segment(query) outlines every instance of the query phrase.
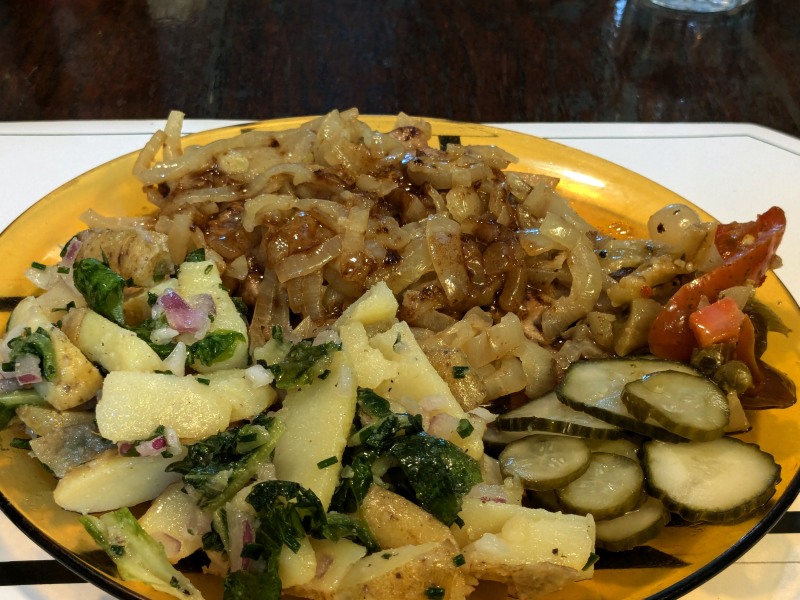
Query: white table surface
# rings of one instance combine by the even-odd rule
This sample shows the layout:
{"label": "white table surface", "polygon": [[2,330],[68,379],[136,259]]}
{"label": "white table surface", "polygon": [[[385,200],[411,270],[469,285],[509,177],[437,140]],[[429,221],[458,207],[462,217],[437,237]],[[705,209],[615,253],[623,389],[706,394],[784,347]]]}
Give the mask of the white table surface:
{"label": "white table surface", "polygon": [[[785,264],[777,274],[796,298],[800,296],[800,236],[797,232],[800,215],[797,176],[800,172],[800,140],[757,126],[742,124],[605,124],[519,123],[499,126],[548,138],[610,160],[654,180],[700,206],[720,220],[748,221],[773,204],[784,207],[789,225],[780,252]],[[0,162],[3,178],[0,194],[0,230],[6,226],[36,200],[77,175],[119,155],[139,149],[164,121],[68,122],[0,123]],[[712,580],[685,596],[689,600],[795,600],[800,598],[800,528],[797,532],[768,534],[744,556]],[[53,569],[49,556],[23,535],[5,516],[0,515],[0,599],[5,600],[108,600],[112,598],[90,584],[6,585],[2,580],[3,567],[7,573]],[[186,133],[242,122],[188,120],[183,128]],[[795,501],[790,510],[800,512],[800,502]]]}

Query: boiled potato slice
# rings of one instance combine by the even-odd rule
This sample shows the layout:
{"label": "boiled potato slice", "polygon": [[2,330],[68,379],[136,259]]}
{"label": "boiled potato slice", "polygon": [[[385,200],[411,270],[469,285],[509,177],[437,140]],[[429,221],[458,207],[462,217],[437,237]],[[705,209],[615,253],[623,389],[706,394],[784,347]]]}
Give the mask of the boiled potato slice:
{"label": "boiled potato slice", "polygon": [[300,539],[300,548],[296,553],[284,545],[280,550],[278,572],[283,587],[290,587],[303,585],[311,581],[314,577],[316,573],[317,567],[316,555],[313,547],[308,537]]}
{"label": "boiled potato slice", "polygon": [[360,514],[369,527],[381,548],[395,548],[408,545],[417,545],[429,542],[454,541],[450,529],[425,510],[399,495],[378,485],[373,484],[363,501],[360,510]]}
{"label": "boiled potato slice", "polygon": [[90,411],[59,411],[45,405],[30,404],[18,406],[16,410],[17,417],[37,436],[45,436],[71,426],[82,424],[90,424],[94,422],[94,413]]}
{"label": "boiled potato slice", "polygon": [[159,455],[147,457],[126,457],[119,455],[118,450],[114,449],[106,452],[89,462],[71,469],[58,482],[53,493],[55,502],[64,509],[82,513],[103,512],[131,506],[156,498],[167,486],[180,480],[181,474],[165,472],[166,466],[182,458],[186,452],[177,453],[172,458],[164,458]]}
{"label": "boiled potato slice", "polygon": [[99,364],[107,371],[138,371],[147,372],[165,369],[163,362],[151,347],[133,332],[122,327],[87,308],[79,308],[72,310],[64,316],[62,329],[71,341],[92,361]]}
{"label": "boiled potato slice", "polygon": [[248,335],[247,326],[237,309],[235,304],[222,284],[219,272],[215,264],[211,261],[187,262],[181,265],[178,276],[178,291],[183,298],[188,299],[195,295],[202,294],[210,294],[216,307],[216,314],[210,328],[209,333],[222,330],[238,332],[244,336],[244,340],[237,344],[231,357],[209,365],[204,365],[196,361],[191,365],[194,370],[201,373],[206,373],[219,370],[235,368],[244,368],[248,361]]}
{"label": "boiled potato slice", "polygon": [[217,393],[220,399],[230,404],[231,408],[230,422],[251,418],[265,410],[275,402],[277,395],[275,388],[269,385],[257,385],[247,377],[245,369],[226,369],[204,375],[199,378],[209,381],[209,386],[212,392]]}
{"label": "boiled potato slice", "polygon": [[102,396],[96,407],[96,415],[99,432],[104,437],[113,441],[131,441],[148,438],[158,426],[163,425],[172,428],[181,439],[204,439],[228,427],[231,415],[231,405],[209,386],[203,384],[193,377],[180,377],[167,374],[117,371],[108,374],[104,382]]}
{"label": "boiled potato slice", "polygon": [[13,325],[9,330],[9,339],[21,334],[24,327],[28,327],[34,331],[40,327],[48,332],[56,357],[57,374],[52,381],[43,381],[34,385],[36,392],[58,410],[66,410],[75,407],[92,399],[102,385],[102,377],[97,369],[70,341],[60,329],[52,324],[37,302],[35,298],[29,297],[22,300],[12,314],[10,321]]}
{"label": "boiled potato slice", "polygon": [[143,529],[163,545],[168,559],[173,564],[203,547],[202,536],[211,530],[211,516],[201,510],[184,490],[181,482],[169,486],[151,504],[139,521]]}
{"label": "boiled potato slice", "polygon": [[[293,587],[285,590],[287,595],[318,600],[332,600],[336,589],[343,578],[353,565],[366,554],[366,548],[345,538],[342,538],[335,542],[325,539],[318,540],[314,539],[310,540],[315,552],[318,568],[314,578],[302,585]],[[320,565],[326,565],[323,569]]]}
{"label": "boiled potato slice", "polygon": [[[391,401],[401,403],[408,398],[419,403],[426,399],[433,397],[440,401],[438,411],[459,420],[468,417],[447,385],[429,362],[406,322],[399,322],[388,330],[371,338],[370,344],[381,351],[386,359],[390,360],[398,367],[398,376],[385,381],[375,389],[375,392]],[[456,436],[449,440],[474,458],[479,459],[483,453],[482,435],[486,425],[477,419],[472,422],[474,429],[472,433],[463,438]]]}
{"label": "boiled potato slice", "polygon": [[339,328],[350,323],[358,322],[371,332],[382,331],[396,323],[396,315],[399,305],[394,295],[385,282],[379,282],[374,285],[346,309],[334,324],[334,328]]}
{"label": "boiled potato slice", "polygon": [[357,321],[353,321],[339,328],[339,335],[342,342],[343,351],[347,354],[355,370],[358,386],[373,389],[379,386],[384,381],[397,377],[398,373],[398,368],[393,361],[387,360],[379,350],[370,345],[367,332],[363,324]]}
{"label": "boiled potato slice", "polygon": [[[324,379],[317,379],[313,383],[288,391],[280,415],[285,420],[286,430],[278,442],[273,459],[278,479],[296,482],[313,491],[327,510],[339,478],[342,456],[350,431],[356,408],[356,379],[347,356],[344,352],[335,352],[329,368],[330,374]],[[335,456],[337,462],[323,468],[318,467],[318,463]]]}
{"label": "boiled potato slice", "polygon": [[57,359],[57,375],[53,381],[44,381],[34,385],[34,389],[57,410],[66,410],[80,405],[92,399],[102,387],[102,376],[96,367],[71,343],[63,332],[52,325],[48,331]]}
{"label": "boiled potato slice", "polygon": [[444,598],[450,600],[464,599],[471,589],[465,582],[464,567],[457,567],[453,559],[459,554],[458,548],[448,541],[438,543],[434,542],[418,545],[408,545],[372,554],[359,560],[342,579],[334,596],[334,600],[383,600],[387,598],[429,598],[430,590],[440,588],[444,591]]}
{"label": "boiled potato slice", "polygon": [[465,498],[460,515],[465,524],[461,530],[451,529],[462,548],[470,574],[478,578],[506,583],[512,596],[527,598],[559,589],[568,582],[591,578],[593,568],[583,570],[594,549],[595,527],[591,516],[568,515],[503,503],[489,502],[474,498]]}

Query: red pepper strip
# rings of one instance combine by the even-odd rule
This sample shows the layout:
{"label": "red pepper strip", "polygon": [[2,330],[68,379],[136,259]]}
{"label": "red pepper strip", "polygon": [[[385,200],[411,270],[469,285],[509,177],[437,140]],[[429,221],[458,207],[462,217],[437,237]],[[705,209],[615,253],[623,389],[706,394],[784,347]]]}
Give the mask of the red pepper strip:
{"label": "red pepper strip", "polygon": [[690,326],[700,347],[705,348],[721,342],[731,342],[736,343],[739,338],[740,330],[742,323],[747,317],[739,308],[737,303],[731,297],[725,297],[692,313],[689,318]]}
{"label": "red pepper strip", "polygon": [[715,242],[723,258],[722,265],[684,285],[676,292],[655,320],[648,335],[649,350],[656,356],[674,360],[688,360],[697,344],[695,337],[689,325],[689,315],[695,311],[703,298],[711,302],[716,301],[719,293],[732,286],[743,285],[749,281],[758,286],[762,283],[784,233],[786,222],[783,210],[777,207],[772,207],[755,221],[747,223],[734,223],[718,226]]}

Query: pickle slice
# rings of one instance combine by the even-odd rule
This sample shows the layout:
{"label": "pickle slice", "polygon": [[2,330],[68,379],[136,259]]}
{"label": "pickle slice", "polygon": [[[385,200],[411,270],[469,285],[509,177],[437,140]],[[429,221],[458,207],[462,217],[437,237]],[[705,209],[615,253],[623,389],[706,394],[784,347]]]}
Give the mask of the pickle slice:
{"label": "pickle slice", "polygon": [[621,398],[623,403],[633,416],[641,420],[651,417],[670,432],[693,441],[709,441],[721,437],[730,420],[730,409],[726,395],[715,383],[703,376],[670,370],[645,375],[641,379],[625,384]]}
{"label": "pickle slice", "polygon": [[550,490],[564,486],[580,477],[588,469],[591,452],[586,442],[581,438],[549,434],[533,434],[508,444],[499,456],[500,469],[504,477],[514,476],[519,477],[525,488],[538,491]]}
{"label": "pickle slice", "polygon": [[630,359],[582,360],[571,364],[556,391],[559,400],[574,409],[585,412],[602,420],[635,433],[656,439],[674,442],[685,441],[685,438],[667,430],[651,417],[641,420],[632,415],[622,401],[621,396],[626,384],[654,372],[669,370],[698,374],[696,370],[684,364],[666,360],[640,358]]}
{"label": "pickle slice", "polygon": [[759,446],[729,437],[722,437],[712,441],[677,444],[654,441],[646,442],[643,446],[643,465],[650,494],[662,500],[667,508],[689,521],[704,521],[712,523],[723,523],[737,520],[750,515],[766,503],[775,492],[776,485],[780,479],[781,468],[770,454],[761,450]]}
{"label": "pickle slice", "polygon": [[648,496],[642,505],[616,518],[596,521],[596,546],[612,551],[618,551],[629,550],[658,536],[670,519],[670,515],[662,502],[655,498]]}
{"label": "pickle slice", "polygon": [[620,455],[603,452],[596,452],[591,454],[588,468],[583,475],[566,486],[557,490],[558,499],[565,512],[577,514],[592,514],[596,520],[612,518],[620,516],[636,507],[640,500],[644,484],[644,475],[639,462]]}
{"label": "pickle slice", "polygon": [[533,400],[520,407],[503,414],[496,420],[495,425],[499,430],[508,431],[538,431],[563,434],[596,439],[617,439],[623,436],[626,432],[621,428],[608,423],[589,414],[571,408],[560,401],[554,391],[539,398]]}

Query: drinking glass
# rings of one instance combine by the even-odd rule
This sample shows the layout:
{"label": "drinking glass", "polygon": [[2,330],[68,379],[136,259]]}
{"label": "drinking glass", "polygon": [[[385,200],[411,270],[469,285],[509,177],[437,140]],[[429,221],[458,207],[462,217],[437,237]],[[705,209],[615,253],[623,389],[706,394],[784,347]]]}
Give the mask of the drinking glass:
{"label": "drinking glass", "polygon": [[648,0],[653,4],[675,10],[691,12],[700,12],[705,13],[731,11],[747,4],[751,0]]}

